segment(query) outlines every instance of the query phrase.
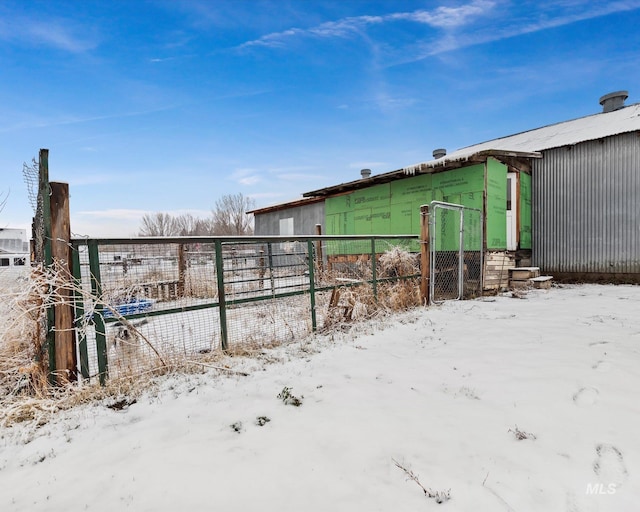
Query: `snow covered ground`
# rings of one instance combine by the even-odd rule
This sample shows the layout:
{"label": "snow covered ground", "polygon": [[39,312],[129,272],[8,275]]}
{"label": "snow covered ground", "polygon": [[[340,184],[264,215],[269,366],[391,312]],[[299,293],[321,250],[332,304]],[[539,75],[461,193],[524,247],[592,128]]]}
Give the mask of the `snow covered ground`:
{"label": "snow covered ground", "polygon": [[[640,287],[586,285],[531,291],[522,299],[500,296],[421,309],[357,327],[358,334],[319,337],[270,351],[259,359],[233,359],[234,369],[248,372],[250,376],[211,374],[163,377],[156,390],[119,412],[97,403],[66,411],[38,430],[24,424],[0,431],[0,511],[110,510],[165,511],[187,510],[334,511],[623,511],[638,510],[640,494]],[[423,486],[432,492],[449,491],[451,499],[438,505],[394,461],[415,474]],[[302,406],[287,405],[279,396],[285,387],[302,400]]]}

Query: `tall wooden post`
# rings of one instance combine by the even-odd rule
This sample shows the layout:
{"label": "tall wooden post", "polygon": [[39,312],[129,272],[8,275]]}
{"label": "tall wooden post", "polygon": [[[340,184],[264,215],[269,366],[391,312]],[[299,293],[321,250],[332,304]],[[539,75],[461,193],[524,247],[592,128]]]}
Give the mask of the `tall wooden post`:
{"label": "tall wooden post", "polygon": [[429,230],[429,205],[424,205],[420,207],[421,221],[420,239],[421,249],[421,276],[420,287],[421,301],[424,306],[429,305],[430,295],[430,253]]}
{"label": "tall wooden post", "polygon": [[50,210],[51,214],[51,248],[53,268],[56,272],[57,282],[54,291],[55,302],[54,306],[55,358],[56,379],[58,384],[63,384],[77,379],[77,372],[73,310],[72,303],[74,281],[71,270],[70,222],[69,209],[69,186],[65,183],[51,182]]}
{"label": "tall wooden post", "polygon": [[178,249],[178,274],[177,293],[177,297],[181,298],[185,296],[185,285],[187,265],[185,254],[185,244],[179,244]]}
{"label": "tall wooden post", "polygon": [[[323,255],[322,240],[318,240],[315,245],[317,265],[318,272],[322,274],[323,268]],[[322,228],[321,224],[316,224],[315,229],[316,235],[321,236],[322,234]]]}

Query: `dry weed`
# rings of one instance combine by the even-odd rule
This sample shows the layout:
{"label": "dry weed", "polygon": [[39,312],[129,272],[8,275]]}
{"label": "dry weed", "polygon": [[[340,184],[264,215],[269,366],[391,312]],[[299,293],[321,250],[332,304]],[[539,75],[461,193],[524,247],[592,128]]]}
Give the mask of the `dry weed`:
{"label": "dry weed", "polygon": [[[253,322],[251,329],[242,327],[239,337],[235,332],[233,342],[226,353],[218,349],[189,356],[185,353],[173,353],[153,345],[137,326],[122,317],[113,306],[113,294],[97,297],[81,287],[74,288],[66,270],[55,267],[46,271],[39,268],[10,288],[3,285],[0,294],[0,391],[0,425],[5,427],[24,420],[39,425],[47,422],[56,412],[84,403],[125,396],[134,397],[152,385],[157,376],[169,373],[195,373],[209,370],[245,374],[234,369],[232,358],[253,358],[267,363],[281,360],[272,349],[300,338],[300,331],[310,332],[310,326],[299,323],[304,311],[308,312],[308,297],[304,296],[276,301],[238,313],[236,321]],[[98,305],[110,311],[135,340],[139,340],[147,357],[141,365],[111,366],[110,377],[105,387],[97,385],[95,380],[55,387],[48,386],[48,357],[45,340],[47,307],[66,299],[55,291],[72,292],[80,295],[89,313],[75,325],[79,332],[88,330],[92,315],[90,311]],[[405,310],[420,304],[416,280],[378,282],[376,295],[370,283],[337,289],[337,301],[329,307],[318,306],[318,322],[324,321],[324,331],[350,331],[355,323],[386,316],[390,312]],[[379,278],[391,278],[418,273],[416,256],[398,248],[392,248],[379,258]],[[370,260],[363,258],[358,264],[359,272],[370,280]],[[207,287],[196,292],[208,295],[217,291],[207,283],[201,283]],[[310,342],[304,342],[304,352],[310,351]],[[235,315],[231,307],[229,317]]]}
{"label": "dry weed", "polygon": [[395,246],[386,251],[380,256],[379,261],[381,272],[381,277],[400,277],[413,275],[420,272],[418,256],[409,252],[399,246]]}
{"label": "dry weed", "polygon": [[46,323],[46,305],[50,298],[49,288],[41,269],[33,269],[31,276],[25,275],[9,284],[4,275],[3,292],[0,296],[0,302],[3,306],[0,336],[0,396],[12,396],[25,393],[38,395],[46,391],[48,369],[45,345]]}

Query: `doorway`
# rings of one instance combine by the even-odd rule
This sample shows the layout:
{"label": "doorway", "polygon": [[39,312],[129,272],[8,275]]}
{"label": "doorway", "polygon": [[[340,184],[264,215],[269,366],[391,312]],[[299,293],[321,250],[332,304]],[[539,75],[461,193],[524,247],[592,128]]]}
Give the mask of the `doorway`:
{"label": "doorway", "polygon": [[509,172],[507,175],[507,192],[506,197],[507,201],[506,208],[506,234],[507,250],[512,251],[517,250],[518,241],[517,234],[517,173]]}

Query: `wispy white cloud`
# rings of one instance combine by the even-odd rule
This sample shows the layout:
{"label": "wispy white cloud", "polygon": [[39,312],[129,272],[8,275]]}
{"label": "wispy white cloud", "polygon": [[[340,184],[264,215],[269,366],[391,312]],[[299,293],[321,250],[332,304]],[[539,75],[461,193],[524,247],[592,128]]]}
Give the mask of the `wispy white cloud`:
{"label": "wispy white cloud", "polygon": [[12,18],[6,17],[0,20],[0,40],[19,43],[23,45],[36,46],[46,46],[73,53],[81,53],[96,47],[99,42],[95,33],[66,19],[50,19],[46,22],[28,17],[20,17]]}
{"label": "wispy white cloud", "polygon": [[[327,22],[308,28],[294,28],[265,35],[257,39],[243,43],[237,48],[262,47],[284,47],[291,39],[304,37],[321,38],[343,38],[362,33],[369,27],[397,22],[409,22],[429,26],[436,31],[425,35],[425,39],[413,45],[396,48],[386,48],[384,67],[411,62],[460,49],[550,29],[612,14],[640,9],[640,0],[589,1],[583,0],[574,0],[562,2],[540,2],[523,14],[514,15],[513,10],[505,0],[474,0],[456,7],[442,6],[430,10],[422,9],[409,12],[399,12],[376,16],[366,16],[348,17],[340,20]],[[484,22],[490,15],[492,22],[489,26]]]}
{"label": "wispy white cloud", "polygon": [[380,24],[386,21],[387,16],[360,16],[358,17],[350,17],[335,21],[326,22],[316,26],[305,29],[297,28],[293,28],[283,31],[265,35],[255,40],[245,42],[238,47],[239,49],[259,46],[276,48],[285,46],[286,41],[296,36],[306,37],[327,38],[344,38],[358,33],[369,25]]}
{"label": "wispy white cloud", "polygon": [[117,113],[104,115],[92,116],[64,115],[57,117],[35,119],[35,118],[10,125],[4,126],[0,126],[0,133],[5,133],[28,129],[34,129],[85,123],[99,121],[142,116],[175,109],[178,105],[170,105],[151,109]]}
{"label": "wispy white cloud", "polygon": [[254,185],[262,181],[262,178],[259,173],[258,169],[248,168],[240,168],[242,169],[237,169],[231,174],[230,178],[237,183],[242,185],[249,186]]}
{"label": "wispy white cloud", "polygon": [[374,100],[378,108],[387,111],[393,111],[410,107],[418,103],[418,100],[414,98],[401,97],[397,96],[393,96],[384,91],[381,90],[376,93]]}
{"label": "wispy white cloud", "polygon": [[468,4],[455,7],[440,6],[434,10],[419,10],[408,13],[399,13],[386,16],[390,20],[403,20],[426,24],[433,27],[449,29],[458,27],[467,24],[473,18],[480,16],[493,9],[496,5],[496,1],[482,0],[476,0]]}
{"label": "wispy white cloud", "polygon": [[617,13],[640,9],[640,0],[623,0],[619,1],[600,3],[578,1],[553,4],[555,8],[562,7],[561,12],[552,12],[542,9],[530,12],[523,18],[515,19],[509,24],[502,24],[500,29],[494,26],[467,32],[448,32],[439,37],[434,41],[420,43],[412,49],[403,48],[401,57],[397,51],[398,58],[392,61],[392,65],[403,64],[420,60],[445,53],[465,48],[503,40],[568,25]]}
{"label": "wispy white cloud", "polygon": [[391,13],[379,16],[366,16],[348,17],[340,20],[326,22],[316,26],[304,29],[300,28],[292,28],[284,31],[267,34],[255,40],[245,42],[238,48],[244,48],[260,46],[267,47],[283,47],[287,40],[297,36],[301,36],[321,38],[344,38],[358,33],[370,26],[391,22],[405,21],[428,25],[435,28],[443,28],[448,29],[458,27],[468,23],[473,18],[485,14],[495,6],[496,2],[489,0],[473,0],[469,3],[456,7],[448,7],[442,6],[432,10],[418,10],[410,12]]}

